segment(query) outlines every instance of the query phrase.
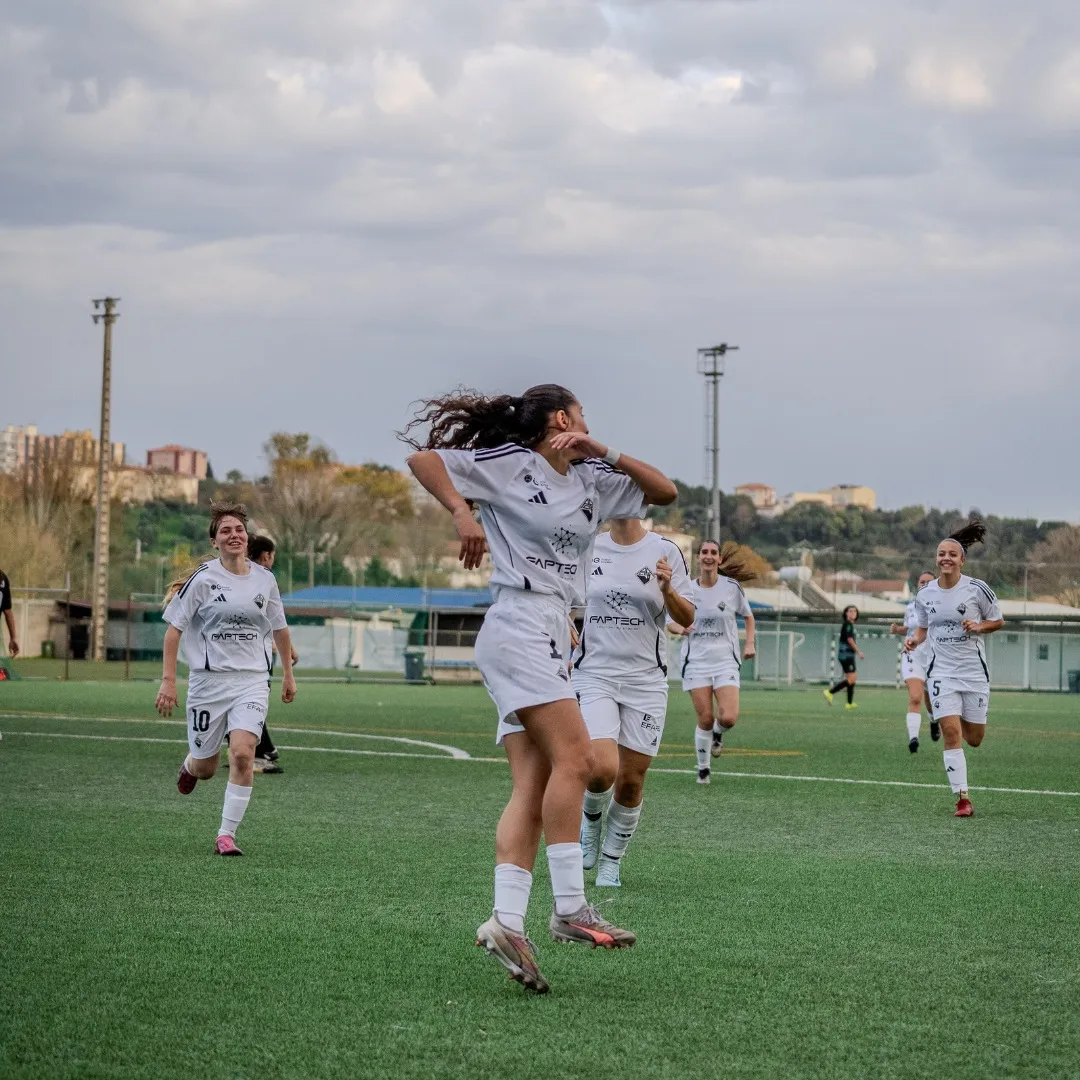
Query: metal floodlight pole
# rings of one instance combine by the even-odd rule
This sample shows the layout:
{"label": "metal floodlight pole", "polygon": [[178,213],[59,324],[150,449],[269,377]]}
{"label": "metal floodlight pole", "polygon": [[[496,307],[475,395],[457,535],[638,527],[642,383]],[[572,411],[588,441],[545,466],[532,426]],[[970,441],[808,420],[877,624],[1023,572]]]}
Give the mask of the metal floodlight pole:
{"label": "metal floodlight pole", "polygon": [[92,592],[92,660],[100,662],[106,659],[107,634],[111,479],[111,349],[112,325],[119,316],[115,310],[120,298],[106,297],[93,300],[95,312],[92,317],[94,324],[104,323],[103,365],[100,430],[98,449],[98,472]]}
{"label": "metal floodlight pole", "polygon": [[721,513],[719,478],[719,385],[724,373],[726,354],[730,351],[737,351],[739,346],[722,343],[713,347],[698,348],[697,353],[698,358],[697,371],[705,377],[707,390],[706,405],[707,416],[711,423],[711,431],[707,432],[706,450],[710,463],[711,500],[706,533],[719,541]]}

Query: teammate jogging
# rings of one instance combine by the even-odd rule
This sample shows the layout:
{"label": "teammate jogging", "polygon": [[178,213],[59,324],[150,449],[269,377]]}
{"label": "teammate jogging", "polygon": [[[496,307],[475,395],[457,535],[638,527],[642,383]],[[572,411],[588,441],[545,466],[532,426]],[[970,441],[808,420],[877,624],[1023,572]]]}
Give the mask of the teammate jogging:
{"label": "teammate jogging", "polygon": [[694,622],[687,626],[674,621],[668,627],[674,634],[684,636],[681,654],[682,690],[689,692],[696,716],[695,745],[699,784],[709,784],[711,779],[710,753],[715,758],[722,752],[724,732],[733,727],[738,720],[741,659],[737,618],[740,614],[745,620],[746,638],[741,657],[747,660],[755,655],[755,621],[749,604],[739,582],[753,579],[755,573],[744,564],[737,544],[725,543],[723,550],[716,541],[706,540],[699,545],[699,577],[693,582],[692,599],[695,609]]}
{"label": "teammate jogging", "polygon": [[[645,774],[657,753],[663,736],[668,696],[665,623],[668,617],[686,626],[693,622],[692,588],[682,551],[671,541],[645,529],[638,517],[612,520],[610,532],[596,538],[586,588],[586,606],[581,637],[574,654],[572,680],[592,742],[595,768],[584,797],[581,830],[584,869],[597,866],[597,886],[620,886],[620,862],[639,823]],[[602,816],[607,811],[606,832],[601,846]]]}
{"label": "teammate jogging", "polygon": [[975,813],[968,792],[966,759],[962,742],[976,748],[983,740],[986,729],[990,688],[989,672],[980,636],[998,631],[1005,624],[996,598],[985,582],[961,573],[969,546],[984,539],[986,530],[981,521],[973,521],[939,543],[936,558],[939,577],[925,586],[916,597],[916,631],[905,643],[905,650],[912,654],[927,640],[931,651],[926,673],[934,719],[940,724],[944,742],[944,764],[951,789],[958,797],[955,817],[970,817]]}
{"label": "teammate jogging", "polygon": [[831,706],[835,694],[842,689],[846,689],[847,697],[845,709],[852,710],[858,707],[854,700],[854,695],[857,679],[856,658],[865,659],[864,653],[857,647],[855,625],[859,617],[859,609],[854,605],[850,605],[843,610],[842,622],[837,649],[837,658],[844,676],[837,683],[822,692]]}
{"label": "teammate jogging", "polygon": [[239,503],[212,504],[209,536],[220,557],[202,564],[171,596],[163,616],[169,627],[165,635],[163,677],[155,704],[161,716],[168,717],[177,704],[176,673],[180,640],[189,669],[186,709],[189,752],[178,773],[177,786],[182,795],[191,793],[200,779],[210,779],[218,769],[220,745],[227,732],[230,736],[229,769],[222,818],[214,850],[222,856],[242,855],[234,837],[251,797],[254,754],[267,713],[272,638],[283,660],[283,702],[294,700],[295,688],[291,665],[292,647],[274,574],[247,560],[247,510]]}
{"label": "teammate jogging", "polygon": [[12,607],[12,592],[9,578],[0,569],[0,610],[6,623],[8,631],[8,653],[13,658],[17,657],[20,650],[17,638],[15,622]]}
{"label": "teammate jogging", "polygon": [[[908,707],[906,718],[909,752],[914,753],[918,752],[923,702],[925,697],[930,715],[930,730],[932,741],[940,740],[940,726],[933,717],[926,687],[926,667],[929,661],[929,646],[925,643],[913,652],[903,651],[901,655],[901,673],[908,692]],[[913,634],[917,626],[916,603],[914,599],[906,605],[904,622],[890,625],[890,633],[907,637]],[[918,578],[917,586],[919,590],[934,579],[934,575],[925,571]]]}
{"label": "teammate jogging", "polygon": [[[460,556],[467,570],[477,567],[487,547],[495,568],[489,584],[494,597],[476,641],[476,660],[498,711],[497,739],[510,762],[513,792],[496,831],[495,898],[493,916],[477,930],[477,939],[519,982],[541,993],[548,989],[524,925],[538,843],[544,834],[556,908],[548,924],[554,939],[615,948],[633,945],[635,935],[608,922],[586,901],[579,830],[583,793],[594,772],[591,744],[568,673],[571,606],[581,601],[588,554],[602,519],[641,516],[647,503],[669,504],[678,496],[674,484],[655,469],[590,438],[579,401],[564,387],[548,384],[531,388],[521,396],[486,397],[467,390],[428,401],[401,435],[418,450],[407,462],[420,483],[451,513],[461,541]],[[431,424],[423,444],[408,436],[417,424]],[[475,521],[470,502],[479,508],[480,522]]]}

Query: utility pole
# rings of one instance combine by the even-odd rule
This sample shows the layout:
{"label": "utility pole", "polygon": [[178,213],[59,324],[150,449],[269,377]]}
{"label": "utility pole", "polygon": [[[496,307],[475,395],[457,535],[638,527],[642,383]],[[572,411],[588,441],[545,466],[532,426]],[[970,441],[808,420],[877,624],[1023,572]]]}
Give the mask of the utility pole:
{"label": "utility pole", "polygon": [[706,453],[711,491],[711,501],[705,538],[720,540],[721,512],[719,478],[719,385],[724,372],[726,354],[730,351],[737,351],[740,346],[724,343],[714,346],[697,349],[698,360],[697,371],[706,378]]}
{"label": "utility pole", "polygon": [[92,317],[94,324],[104,323],[103,366],[100,433],[98,449],[98,473],[92,591],[92,629],[91,658],[97,662],[103,662],[106,658],[108,607],[109,548],[110,530],[111,444],[110,420],[111,416],[111,351],[112,325],[119,316],[115,311],[120,298],[107,297],[93,300],[95,312]]}

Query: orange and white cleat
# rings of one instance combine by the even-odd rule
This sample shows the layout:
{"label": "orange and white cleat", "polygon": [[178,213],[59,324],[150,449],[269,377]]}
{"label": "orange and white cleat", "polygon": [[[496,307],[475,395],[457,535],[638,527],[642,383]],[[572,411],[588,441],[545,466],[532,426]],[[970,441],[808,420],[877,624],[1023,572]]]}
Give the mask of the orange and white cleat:
{"label": "orange and white cleat", "polygon": [[516,933],[505,926],[494,915],[477,929],[476,945],[483,948],[506,968],[512,980],[520,982],[525,988],[541,994],[549,991],[549,984],[538,969],[535,946],[526,935]]}
{"label": "orange and white cleat", "polygon": [[954,816],[959,817],[970,817],[974,815],[974,810],[972,802],[967,795],[961,795],[957,803],[957,807]]}
{"label": "orange and white cleat", "polygon": [[557,913],[552,914],[549,924],[550,931],[554,940],[561,943],[571,942],[588,944],[593,947],[601,947],[607,949],[630,947],[636,942],[636,936],[631,932],[618,927],[603,918],[593,905],[586,904],[581,909],[567,916],[562,916]]}
{"label": "orange and white cleat", "polygon": [[222,856],[241,856],[243,853],[236,844],[234,837],[225,834],[217,837],[215,844],[215,849],[216,853]]}

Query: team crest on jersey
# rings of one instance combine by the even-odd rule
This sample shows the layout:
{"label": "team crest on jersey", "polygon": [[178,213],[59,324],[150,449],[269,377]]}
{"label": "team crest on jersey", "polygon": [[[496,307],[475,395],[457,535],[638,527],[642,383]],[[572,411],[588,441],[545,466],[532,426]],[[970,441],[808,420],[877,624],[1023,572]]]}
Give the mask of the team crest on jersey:
{"label": "team crest on jersey", "polygon": [[648,567],[644,567],[637,572],[636,576],[643,585],[647,585],[653,578],[653,572]]}
{"label": "team crest on jersey", "polygon": [[621,611],[626,609],[631,604],[631,599],[629,595],[619,590],[613,589],[608,592],[605,598],[608,604],[616,610]]}
{"label": "team crest on jersey", "polygon": [[586,498],[579,508],[586,518],[588,522],[592,522],[595,510],[595,506],[594,501],[590,498]]}
{"label": "team crest on jersey", "polygon": [[262,593],[255,595],[254,602],[257,607],[261,610],[264,606],[266,602],[265,598]]}
{"label": "team crest on jersey", "polygon": [[718,605],[718,610],[722,612],[726,610],[726,602],[721,601]]}
{"label": "team crest on jersey", "polygon": [[572,551],[577,547],[578,535],[572,530],[560,527],[555,530],[551,539],[551,543],[554,550],[560,555],[564,555]]}
{"label": "team crest on jersey", "polygon": [[965,604],[961,603],[961,604],[957,605],[957,611],[961,616],[966,612],[967,608]]}

